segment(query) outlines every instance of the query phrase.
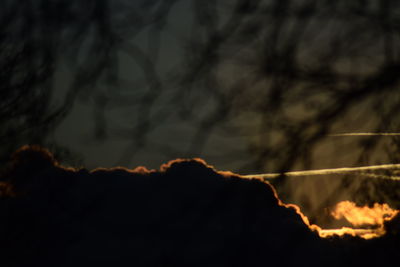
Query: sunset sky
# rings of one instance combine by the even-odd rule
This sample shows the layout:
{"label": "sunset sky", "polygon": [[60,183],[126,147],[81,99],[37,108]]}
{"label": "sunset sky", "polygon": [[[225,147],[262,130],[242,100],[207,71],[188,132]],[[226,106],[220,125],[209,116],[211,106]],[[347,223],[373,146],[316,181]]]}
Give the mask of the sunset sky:
{"label": "sunset sky", "polygon": [[[400,109],[400,4],[395,1],[243,0],[190,1],[158,0],[90,0],[30,1],[4,0],[4,7],[0,11],[0,80],[1,84],[0,101],[0,196],[7,199],[26,191],[36,202],[30,206],[24,197],[4,204],[0,208],[23,207],[26,218],[34,220],[31,211],[46,205],[46,216],[57,215],[49,224],[52,228],[64,216],[43,203],[61,191],[60,204],[68,206],[66,212],[73,223],[78,223],[82,210],[74,205],[83,197],[82,190],[94,188],[84,201],[94,217],[103,220],[117,195],[130,186],[142,186],[160,191],[149,207],[170,196],[161,192],[162,186],[175,187],[181,195],[166,208],[171,209],[188,200],[195,213],[181,220],[190,223],[197,210],[207,218],[217,215],[216,225],[208,224],[204,231],[215,231],[226,219],[246,217],[245,211],[236,213],[233,202],[244,207],[262,198],[277,221],[288,217],[292,228],[309,242],[310,248],[337,230],[357,238],[355,244],[364,244],[362,238],[380,237],[368,249],[374,250],[378,242],[395,242],[400,206],[400,129],[399,113]],[[194,181],[192,185],[180,179],[187,176],[198,178],[196,171],[218,180]],[[193,190],[195,183],[218,200],[209,203]],[[100,198],[109,178],[119,176],[108,198]],[[126,181],[127,177],[153,177],[150,184]],[[92,245],[95,235],[88,232],[79,244]],[[240,183],[247,189],[238,195],[227,194]],[[221,189],[232,203],[227,204],[214,193]],[[138,213],[152,218],[146,207],[138,205]],[[222,234],[233,237],[239,223]],[[39,145],[25,147],[14,156],[14,166],[10,162],[12,153],[25,145]],[[250,236],[252,220],[242,219]],[[155,182],[165,176],[172,181],[168,185]],[[215,213],[202,213],[207,205],[215,207]],[[64,179],[68,176],[73,180],[88,179],[74,185]],[[262,208],[258,206],[249,214],[255,219]],[[53,174],[64,182],[47,180]],[[141,201],[146,197],[139,194],[135,201]],[[63,188],[77,188],[76,194]],[[274,196],[268,200],[264,199],[266,193]],[[70,230],[79,237],[74,225]],[[179,191],[193,192],[194,197]],[[140,223],[156,223],[151,219]],[[78,254],[78,247],[70,249]],[[127,195],[125,204],[132,200]],[[93,219],[82,219],[85,224]],[[50,238],[52,229],[44,238]],[[263,228],[256,224],[254,230]]]}
{"label": "sunset sky", "polygon": [[[371,19],[386,13],[386,19],[395,25],[397,4],[392,3],[392,10],[384,4],[371,1],[350,4],[346,2],[334,4],[311,1],[263,1],[259,3],[220,1],[206,4],[195,1],[171,3],[161,21],[152,22],[152,17],[163,6],[120,1],[109,6],[110,21],[120,22],[133,11],[138,25],[120,29],[112,23],[109,28],[124,39],[109,52],[112,59],[112,68],[106,68],[93,87],[77,92],[73,105],[66,116],[49,135],[49,140],[68,149],[73,160],[63,164],[88,168],[122,166],[132,168],[140,165],[155,169],[172,159],[200,157],[220,170],[227,170],[246,175],[287,171],[312,170],[399,163],[399,122],[396,115],[398,104],[396,64],[398,42],[395,30],[381,27]],[[361,189],[356,174],[350,174],[354,181],[350,185],[342,181],[344,174],[325,175],[292,179],[283,188],[285,201],[297,203],[319,213],[321,197],[327,201],[333,197],[345,199]],[[74,67],[69,69],[65,58],[57,69],[52,104],[60,105],[74,80]],[[90,35],[79,47],[82,58],[95,59],[98,54],[90,52]],[[383,176],[382,170],[368,175]],[[222,41],[212,41],[217,36]]]}

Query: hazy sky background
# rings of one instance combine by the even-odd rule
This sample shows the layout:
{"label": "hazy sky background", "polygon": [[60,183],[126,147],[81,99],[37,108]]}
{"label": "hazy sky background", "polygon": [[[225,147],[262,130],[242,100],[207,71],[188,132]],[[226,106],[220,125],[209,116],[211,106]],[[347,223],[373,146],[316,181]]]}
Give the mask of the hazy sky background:
{"label": "hazy sky background", "polygon": [[[81,99],[76,102],[73,109],[62,124],[58,127],[54,135],[55,140],[83,157],[86,168],[94,168],[100,166],[107,167],[122,165],[129,167],[140,165],[156,168],[175,157],[203,157],[214,163],[219,168],[233,168],[237,162],[232,162],[229,158],[229,151],[243,153],[243,162],[250,156],[246,150],[246,138],[236,137],[234,132],[231,136],[221,136],[213,133],[203,149],[204,153],[198,153],[190,150],[190,142],[196,130],[189,122],[182,121],[174,110],[174,106],[168,103],[169,98],[176,97],[166,88],[158,98],[154,109],[166,108],[169,115],[161,120],[154,130],[149,133],[147,146],[143,148],[130,160],[122,159],[124,152],[137,149],[132,143],[131,137],[121,129],[132,127],[137,121],[137,117],[142,115],[138,112],[137,105],[131,103],[137,101],[147,89],[143,71],[129,54],[121,52],[118,56],[118,74],[120,81],[118,88],[110,88],[100,83],[94,93],[108,99],[110,103],[105,109],[104,116],[106,120],[105,131],[105,137],[99,140],[95,138],[96,130],[96,108],[92,99]],[[189,1],[174,5],[166,23],[166,28],[161,34],[159,42],[159,55],[156,66],[159,73],[159,77],[170,87],[178,86],[176,81],[167,75],[178,74],[183,67],[184,47],[181,39],[190,38],[194,33],[190,31],[193,18],[193,7]],[[70,81],[68,70],[64,68],[60,71],[57,81],[58,86],[55,95],[55,101],[61,101]],[[154,45],[149,35],[151,30],[145,29],[130,41],[145,50],[150,49]],[[203,112],[199,108],[205,110],[216,103],[209,103],[205,106],[193,108],[198,112]],[[199,93],[200,98],[208,98]],[[159,151],[165,147],[166,152]],[[122,103],[125,99],[127,104]]]}
{"label": "hazy sky background", "polygon": [[[230,120],[214,129],[201,149],[191,149],[197,127],[190,121],[183,120],[176,102],[170,100],[177,97],[171,88],[179,86],[179,75],[187,68],[185,64],[188,56],[185,49],[193,36],[201,37],[202,33],[194,31],[195,11],[194,2],[189,1],[185,2],[180,1],[172,7],[158,41],[158,57],[153,59],[156,64],[158,75],[164,86],[154,103],[150,115],[157,116],[157,112],[165,116],[157,120],[155,127],[150,130],[144,146],[139,148],[132,140],[136,136],[128,130],[135,127],[141,112],[136,103],[148,89],[148,83],[141,67],[128,53],[119,50],[117,67],[118,85],[111,87],[100,80],[90,95],[79,97],[72,110],[55,132],[52,138],[58,143],[67,147],[78,156],[82,157],[85,166],[89,168],[100,166],[108,167],[118,165],[133,167],[141,164],[155,169],[162,163],[176,157],[201,157],[219,169],[225,169],[252,172],[257,172],[261,170],[247,166],[241,169],[249,159],[253,160],[254,156],[249,146],[256,146],[266,140],[273,146],[276,139],[276,146],[289,146],[286,140],[282,140],[281,133],[265,129],[265,137],[259,128],[264,115],[245,110],[245,106],[238,105],[239,112]],[[307,41],[299,45],[296,52],[299,61],[310,68],[318,64],[322,56],[332,49],[333,40],[339,36],[348,34],[347,29],[352,27],[339,17],[325,18],[322,13],[307,23],[303,38]],[[263,49],[256,43],[244,48],[221,62],[217,76],[220,89],[228,92],[230,87],[238,83],[243,83],[240,93],[249,98],[253,98],[255,103],[263,100],[259,93],[263,87],[269,86],[270,80],[253,74],[253,68],[237,62],[237,57],[245,57],[245,62],[257,60],[257,53],[251,49]],[[333,68],[339,73],[347,74],[362,73],[372,73],[380,66],[382,59],[382,44],[380,38],[372,39],[373,29],[366,29],[366,35],[339,45],[346,46],[347,52],[336,56]],[[360,144],[365,137],[339,137],[325,136],[312,149],[312,168],[324,168],[354,165],[360,155]],[[349,132],[366,132],[375,131],[378,118],[370,111],[372,106],[368,100],[357,101],[334,123],[327,134]],[[313,114],[313,105],[323,105],[331,100],[329,91],[321,87],[319,91],[308,95],[294,94],[283,101],[287,103],[282,110],[287,120],[300,121]],[[217,104],[202,87],[195,90],[187,90],[188,95],[184,96],[190,109],[196,113],[205,114],[216,108]],[[150,56],[156,51],[151,27],[146,27],[128,41],[148,52]],[[57,74],[54,98],[54,102],[61,101],[71,81],[67,66],[61,65]],[[374,139],[381,143],[370,158],[371,163],[388,162],[385,156],[385,147],[390,145],[394,137],[377,137]],[[282,26],[281,38],[283,47],[298,22],[294,20]],[[264,171],[277,171],[271,163],[265,162]],[[229,4],[222,0],[219,8],[229,10]],[[263,81],[259,83],[253,83],[254,76]],[[300,162],[294,168],[301,169],[305,167]],[[387,131],[397,131],[388,125]],[[104,101],[104,106],[99,107],[99,101]],[[367,23],[361,19],[357,23]],[[131,8],[138,8],[132,3]],[[370,5],[370,10],[377,8]],[[303,87],[302,83],[294,86]],[[226,53],[233,53],[227,49]]]}
{"label": "hazy sky background", "polygon": [[[228,170],[242,174],[369,165],[400,162],[400,138],[396,136],[334,136],[341,133],[374,132],[400,132],[400,95],[398,91],[400,83],[400,4],[394,1],[268,0],[174,1],[82,0],[56,1],[16,1],[8,0],[1,11],[0,64],[4,71],[0,75],[0,115],[1,165],[11,153],[23,144],[38,144],[49,148],[64,165],[89,168],[123,166],[131,168],[141,165],[158,169],[160,165],[176,158],[200,157],[219,170]],[[333,203],[368,193],[380,201],[390,204],[391,184],[381,187],[363,176],[327,175],[321,177],[281,178],[273,184],[283,201],[297,204],[308,214],[318,215]],[[351,200],[365,204],[363,198]],[[400,205],[395,197],[392,203]]]}

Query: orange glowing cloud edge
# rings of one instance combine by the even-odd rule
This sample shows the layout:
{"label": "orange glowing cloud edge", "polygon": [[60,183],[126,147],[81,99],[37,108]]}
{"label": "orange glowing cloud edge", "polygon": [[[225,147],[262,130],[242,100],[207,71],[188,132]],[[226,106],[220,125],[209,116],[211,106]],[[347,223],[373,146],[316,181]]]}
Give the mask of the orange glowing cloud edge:
{"label": "orange glowing cloud edge", "polygon": [[[346,218],[350,223],[356,227],[359,226],[363,226],[367,224],[373,227],[368,229],[343,227],[339,229],[324,229],[315,224],[311,224],[307,216],[303,214],[299,206],[292,204],[284,204],[279,198],[274,188],[271,186],[278,201],[278,204],[287,208],[293,209],[301,218],[305,225],[307,225],[310,230],[317,233],[322,238],[327,238],[337,236],[342,237],[348,235],[354,237],[359,237],[365,239],[377,238],[387,234],[383,223],[392,220],[400,211],[391,209],[387,204],[381,204],[375,203],[374,208],[364,207],[357,207],[355,203],[348,201],[343,201],[338,203],[331,215],[336,219]],[[346,212],[347,210],[346,216],[340,214],[342,206],[347,206]],[[379,211],[386,210],[388,212],[384,215]],[[357,219],[357,215],[364,216]],[[372,221],[376,222],[373,225]],[[361,223],[363,221],[366,223]]]}
{"label": "orange glowing cloud edge", "polygon": [[[372,208],[367,206],[359,207],[353,202],[349,201],[342,201],[336,204],[336,205],[330,215],[337,220],[344,218],[355,227],[355,228],[344,227],[337,229],[324,229],[315,224],[311,224],[307,216],[303,214],[300,207],[295,204],[287,204],[282,202],[273,186],[271,186],[275,196],[278,200],[278,204],[287,208],[293,209],[301,218],[304,223],[308,226],[311,231],[316,232],[322,238],[327,238],[335,236],[343,236],[348,235],[365,239],[377,238],[386,234],[385,226],[384,223],[393,219],[399,212],[398,210],[391,209],[388,204],[384,203],[384,204],[375,203]],[[252,178],[257,179],[268,184],[270,183],[261,178]],[[248,177],[245,177],[235,174],[233,174],[245,179],[253,179]],[[367,226],[370,228],[356,228],[357,227],[362,227]]]}
{"label": "orange glowing cloud edge", "polygon": [[[282,202],[273,186],[267,181],[259,177],[252,178],[248,176],[244,176],[228,171],[218,171],[212,166],[206,163],[203,159],[196,158],[194,159],[201,162],[218,173],[225,177],[234,176],[244,179],[255,179],[265,183],[269,184],[277,200],[279,205],[294,210],[301,218],[304,223],[308,226],[311,231],[316,232],[322,238],[327,238],[335,236],[342,236],[349,235],[353,237],[359,237],[365,239],[377,238],[386,234],[384,223],[394,218],[399,212],[398,210],[391,209],[387,203],[381,204],[375,203],[371,209],[369,206],[359,207],[353,202],[349,201],[344,201],[337,203],[331,214],[333,218],[338,220],[344,218],[354,226],[357,227],[361,227],[367,225],[371,227],[367,229],[343,227],[339,229],[324,229],[315,224],[311,224],[307,216],[303,214],[300,207],[295,204],[287,204]],[[165,165],[161,170],[165,170],[167,166],[177,161],[184,161],[190,159],[177,159]]]}
{"label": "orange glowing cloud edge", "polygon": [[[391,209],[387,203],[381,204],[375,203],[372,208],[367,206],[359,207],[353,202],[349,201],[345,201],[339,202],[331,212],[333,218],[338,220],[344,218],[354,226],[357,227],[368,226],[368,228],[355,228],[343,227],[339,229],[324,229],[315,224],[311,224],[307,216],[303,214],[299,206],[295,204],[287,204],[282,202],[273,186],[267,181],[261,177],[251,177],[251,175],[242,175],[229,171],[222,171],[216,170],[214,166],[210,165],[204,160],[200,158],[178,158],[161,165],[159,170],[149,169],[144,166],[139,166],[133,169],[121,166],[109,168],[98,167],[88,172],[93,173],[100,171],[108,171],[123,170],[132,173],[137,173],[143,175],[158,172],[164,172],[170,168],[173,164],[191,161],[196,161],[226,178],[233,177],[244,179],[251,179],[258,180],[269,185],[272,190],[274,195],[278,201],[279,205],[293,210],[299,215],[306,226],[312,231],[317,233],[322,238],[327,238],[337,236],[341,237],[346,235],[368,239],[377,238],[386,234],[384,223],[393,219],[400,211]],[[60,164],[48,150],[40,146],[25,145],[16,151],[13,158],[15,160],[15,154],[27,151],[39,151],[45,156],[46,161],[50,162],[55,166],[69,171],[76,172],[83,168],[66,167]],[[2,182],[0,188],[7,188],[6,184]],[[12,195],[12,189],[9,194]]]}

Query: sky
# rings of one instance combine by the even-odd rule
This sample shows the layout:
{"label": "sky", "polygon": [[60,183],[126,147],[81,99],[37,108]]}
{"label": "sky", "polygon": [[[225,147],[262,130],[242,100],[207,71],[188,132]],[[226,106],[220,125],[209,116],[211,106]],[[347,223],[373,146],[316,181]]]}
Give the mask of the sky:
{"label": "sky", "polygon": [[[21,4],[18,15],[13,16],[10,0],[2,11],[17,19],[4,31],[10,35],[10,47],[34,47],[35,54],[26,49],[26,60],[19,57],[16,48],[17,70],[22,66],[24,74],[43,68],[29,68],[34,62],[43,62],[49,66],[40,74],[51,78],[33,87],[30,74],[22,83],[20,92],[32,92],[29,96],[15,97],[16,103],[2,113],[4,118],[10,118],[1,129],[12,129],[3,133],[5,158],[23,144],[39,144],[49,148],[64,165],[90,169],[120,166],[131,168],[142,166],[155,169],[172,159],[200,157],[219,170],[227,170],[244,175],[314,170],[399,163],[399,138],[395,135],[374,135],[370,133],[399,133],[399,122],[396,115],[400,99],[398,95],[396,15],[397,4],[391,3],[390,7],[372,1],[348,3],[343,0],[333,4],[322,1],[263,1],[257,2],[233,1],[201,2],[197,1],[149,2],[122,1],[84,3],[77,1],[67,3],[63,6]],[[314,205],[321,199],[328,203],[343,200],[362,190],[371,191],[373,186],[357,173],[349,183],[346,175],[331,174],[300,178],[288,177],[284,183],[273,182],[283,201],[297,204],[310,214],[318,214],[324,205]],[[369,174],[368,178],[392,175],[379,171]],[[375,193],[381,201],[386,200],[385,191]],[[36,11],[29,22],[29,7]],[[4,85],[12,75],[4,75]],[[54,13],[58,16],[41,16]],[[7,97],[14,99],[11,92]]]}
{"label": "sky", "polygon": [[[376,30],[371,28],[364,18],[343,18],[333,12],[331,17],[324,17],[331,7],[322,5],[309,19],[299,19],[289,13],[287,22],[277,23],[274,28],[256,31],[254,41],[241,43],[235,39],[240,33],[227,38],[226,44],[214,48],[222,60],[216,65],[211,62],[201,63],[207,58],[196,58],[196,46],[207,46],[207,24],[201,21],[201,12],[213,12],[218,15],[216,24],[222,39],[229,26],[229,17],[233,5],[221,0],[213,11],[210,5],[179,1],[171,6],[159,33],[149,25],[125,37],[125,44],[114,48],[116,64],[113,68],[116,84],[110,84],[101,79],[91,90],[79,94],[70,111],[51,136],[55,142],[70,149],[89,168],[120,165],[127,166],[146,165],[153,168],[174,157],[202,157],[220,168],[246,173],[279,171],[281,162],[290,160],[283,154],[306,153],[309,163],[301,159],[292,163],[291,169],[328,168],[387,163],[392,163],[387,150],[398,139],[387,136],[371,138],[367,136],[349,137],[341,133],[373,132],[380,131],[396,132],[397,128],[389,123],[383,126],[376,105],[380,98],[384,99],[387,95],[363,97],[353,100],[349,97],[350,104],[335,112],[341,115],[329,121],[328,129],[319,129],[322,122],[312,122],[327,105],[327,113],[340,99],[335,98],[337,93],[357,87],[357,80],[379,71],[383,58],[382,39],[372,40]],[[273,73],[259,73],[258,66],[267,55],[265,41],[277,58],[277,62],[265,59],[266,64],[279,68],[279,56],[284,65],[287,59],[281,55],[290,46],[297,46],[294,51],[297,62],[305,70],[324,67],[333,68],[332,73],[339,78],[327,76],[328,81],[310,80],[300,78],[293,86],[290,74],[281,78]],[[62,61],[56,73],[53,104],[57,105],[62,102],[73,76]],[[291,148],[316,134],[318,140],[303,148],[304,152],[290,152]],[[139,50],[153,63],[155,74],[151,78],[135,48]],[[258,23],[264,25],[258,16],[252,15],[243,31],[243,35]],[[352,31],[365,28],[365,33],[344,44]],[[281,6],[293,12],[308,7],[302,2],[295,5]],[[145,10],[139,2],[131,4],[130,8],[138,13]],[[365,4],[364,8],[372,13],[380,9],[372,4]],[[121,12],[116,2],[110,10],[112,16]],[[267,11],[274,6],[274,1],[264,1],[264,7]],[[205,66],[195,74],[190,73],[198,63]],[[348,25],[353,20],[361,25],[357,28]],[[330,57],[329,67],[320,62]],[[366,160],[366,147],[373,149]],[[292,142],[292,134],[301,140]],[[153,82],[160,84],[158,89],[153,88]],[[262,157],[265,150],[272,155]],[[146,97],[153,98],[144,104]],[[398,99],[393,92],[391,99]],[[280,100],[281,106],[273,107]],[[313,75],[325,75],[323,71]],[[122,6],[128,4],[120,0]],[[224,109],[229,109],[227,116]]]}
{"label": "sky", "polygon": [[[242,153],[243,160],[237,159],[237,164],[251,156],[246,152],[246,139],[236,135],[228,138],[211,133],[209,140],[204,146],[202,154],[191,149],[192,140],[197,130],[195,125],[189,121],[182,120],[174,109],[178,103],[170,103],[174,87],[179,86],[177,81],[171,81],[169,76],[179,74],[184,54],[183,42],[179,38],[190,38],[190,25],[193,18],[192,4],[188,2],[174,5],[168,18],[167,29],[161,32],[159,48],[159,58],[155,66],[159,72],[159,76],[166,88],[158,95],[154,108],[154,112],[165,108],[166,118],[154,119],[157,127],[148,134],[148,144],[133,156],[128,156],[124,158],[124,154],[130,155],[131,150],[136,149],[134,143],[134,133],[130,134],[129,129],[134,127],[142,115],[135,101],[129,99],[140,98],[148,90],[143,71],[131,55],[123,51],[118,53],[118,74],[121,84],[118,88],[108,88],[100,83],[93,94],[93,98],[78,100],[69,114],[53,134],[54,141],[69,148],[84,159],[84,164],[89,168],[100,166],[110,167],[117,165],[129,166],[144,165],[154,168],[174,157],[188,157],[205,156],[226,168],[233,167],[228,163],[230,159],[224,160],[224,156],[232,151],[236,154]],[[109,104],[103,112],[105,123],[106,138],[96,138],[97,123],[95,99],[97,95],[105,95]],[[67,69],[62,66],[56,81],[60,85],[54,95],[54,103],[61,102],[71,80]],[[127,42],[135,44],[145,50],[152,46],[152,39],[147,36],[153,33],[145,28],[142,32]],[[192,97],[199,97],[199,102],[203,107],[196,107],[195,112],[202,112],[206,113],[208,109],[214,108],[215,103],[209,103],[206,95],[199,94]],[[125,99],[127,103],[120,103]]]}
{"label": "sky", "polygon": [[[228,170],[244,175],[400,163],[398,137],[394,135],[357,135],[357,133],[398,133],[398,122],[395,115],[399,97],[394,89],[398,84],[384,84],[391,79],[380,73],[396,57],[394,49],[397,39],[369,19],[385,11],[385,6],[376,6],[370,1],[363,5],[341,3],[331,6],[322,2],[313,6],[304,2],[281,4],[275,1],[264,1],[257,7],[240,7],[236,14],[234,4],[228,1],[219,1],[217,5],[178,1],[171,6],[161,22],[152,23],[153,14],[161,6],[150,4],[146,7],[121,1],[122,9],[116,4],[109,12],[117,22],[131,11],[147,26],[127,28],[124,32],[115,25],[115,31],[125,38],[112,49],[110,55],[114,62],[91,88],[78,92],[72,107],[67,115],[49,136],[50,141],[68,149],[73,160],[62,164],[89,168],[122,166],[132,168],[143,166],[156,169],[162,164],[172,159],[200,157],[220,170]],[[321,208],[312,204],[324,194],[326,199],[344,199],[361,188],[358,177],[354,178],[355,183],[348,186],[341,174],[289,179],[287,184],[277,188],[286,202],[298,204],[317,214]],[[61,104],[73,81],[75,68],[68,67],[66,60],[60,62],[55,79],[54,106]],[[97,59],[97,54],[90,54],[91,45],[90,40],[80,46],[82,58]],[[394,11],[386,16],[395,21]]]}
{"label": "sky", "polygon": [[[99,168],[107,168],[99,172],[100,180],[119,174],[117,170],[108,168],[121,166],[125,178],[138,166],[157,170],[169,161],[182,158],[198,158],[221,171],[229,171],[242,175],[238,183],[247,188],[228,199],[247,207],[246,199],[252,195],[251,181],[258,184],[253,189],[260,193],[266,185],[260,181],[244,180],[257,173],[264,177],[279,174],[278,179],[270,179],[269,193],[275,190],[280,202],[296,204],[289,211],[299,206],[311,224],[330,225],[333,214],[338,218],[336,226],[351,226],[352,216],[346,210],[356,211],[358,217],[385,213],[382,217],[393,214],[400,208],[397,169],[359,169],[354,173],[338,173],[332,168],[348,168],[400,163],[400,153],[398,109],[400,105],[399,87],[398,4],[390,1],[271,1],[84,1],[65,2],[26,2],[13,6],[12,1],[6,1],[0,18],[16,18],[8,25],[4,19],[4,39],[0,44],[0,62],[6,71],[1,76],[5,102],[0,107],[2,145],[13,150],[24,144],[39,144],[50,149],[63,166],[84,167],[83,173]],[[93,186],[87,205],[105,185],[95,183],[91,174],[85,174],[91,182],[81,187]],[[195,184],[180,182],[170,184],[190,193]],[[183,194],[178,203],[187,201],[207,205],[198,194],[194,200]],[[299,213],[292,212],[304,231],[310,228]],[[81,173],[59,168],[70,175],[80,177]],[[95,233],[89,233],[84,242],[92,243]],[[219,220],[215,225],[206,225],[212,231],[221,226]],[[98,209],[107,208],[107,203],[100,199]],[[227,205],[220,210],[228,213],[235,207]],[[133,175],[141,176],[148,172],[143,168]],[[261,193],[254,196],[253,203],[265,196]],[[168,179],[182,179],[183,174],[176,175]],[[113,184],[115,190],[125,190],[118,184]],[[76,201],[71,190],[66,197]],[[149,187],[162,190],[156,182]],[[140,205],[136,208],[151,217]],[[108,213],[95,213],[103,219]],[[44,205],[40,194],[34,196]],[[380,219],[378,230],[386,223]],[[191,219],[196,212],[178,223]],[[48,190],[38,183],[38,190]],[[315,241],[315,235],[304,234]],[[157,175],[164,175],[162,169]]]}

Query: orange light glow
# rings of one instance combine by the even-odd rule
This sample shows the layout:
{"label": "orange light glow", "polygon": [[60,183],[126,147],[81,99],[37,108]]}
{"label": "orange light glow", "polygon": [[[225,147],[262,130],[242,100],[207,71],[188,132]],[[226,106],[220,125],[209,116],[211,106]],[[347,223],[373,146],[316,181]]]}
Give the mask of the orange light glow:
{"label": "orange light glow", "polygon": [[332,217],[337,220],[344,218],[351,224],[355,227],[354,228],[344,227],[337,229],[325,229],[315,224],[311,224],[307,216],[301,211],[300,207],[294,204],[285,204],[279,199],[275,189],[273,189],[274,193],[278,200],[279,205],[293,209],[301,218],[304,223],[308,226],[310,230],[317,233],[322,238],[327,238],[337,236],[343,236],[347,235],[367,239],[377,238],[386,234],[385,226],[384,223],[393,219],[399,212],[399,210],[392,209],[387,203],[381,204],[375,203],[372,208],[367,206],[359,207],[353,202],[349,201],[342,201],[337,204],[331,213]]}
{"label": "orange light glow", "polygon": [[297,205],[279,203],[283,206],[294,209],[301,217],[303,221],[312,231],[317,232],[321,238],[327,238],[337,236],[343,236],[347,235],[355,237],[359,237],[365,239],[370,239],[383,236],[386,232],[384,225],[385,222],[394,218],[399,212],[398,210],[391,209],[388,204],[381,204],[375,203],[373,207],[363,206],[365,207],[358,207],[355,203],[348,201],[342,201],[337,204],[331,213],[334,219],[339,220],[344,218],[354,226],[354,228],[344,227],[337,229],[324,229],[319,226],[314,224],[310,224],[308,217],[303,214]]}
{"label": "orange light glow", "polygon": [[371,229],[357,229],[345,227],[343,227],[339,229],[318,229],[318,233],[320,237],[325,238],[326,238],[334,236],[340,236],[349,235],[354,237],[358,236],[364,239],[370,239],[379,237],[385,234],[386,233],[384,229],[385,228]]}
{"label": "orange light glow", "polygon": [[342,201],[337,204],[331,213],[331,214],[336,220],[345,219],[355,227],[353,228],[344,227],[339,229],[322,229],[317,226],[310,226],[311,229],[316,230],[321,237],[325,238],[333,236],[345,236],[343,235],[357,236],[365,239],[369,239],[379,237],[386,233],[384,223],[391,220],[397,215],[399,211],[390,208],[388,204],[381,204],[375,203],[372,208],[367,206],[359,207],[354,203],[349,201]]}
{"label": "orange light glow", "polygon": [[348,201],[339,202],[331,213],[334,218],[338,220],[344,218],[354,226],[359,227],[366,228],[364,227],[373,228],[378,228],[383,227],[384,222],[392,219],[399,211],[391,209],[388,204],[380,204],[376,203],[371,207],[366,206],[362,207],[358,207],[355,203]]}
{"label": "orange light glow", "polygon": [[347,235],[355,237],[359,237],[365,239],[377,238],[385,234],[386,232],[383,226],[375,229],[362,229],[343,227],[339,229],[324,229],[317,225],[309,223],[308,217],[301,213],[300,209],[295,205],[290,204],[288,205],[286,204],[283,206],[295,208],[296,212],[300,215],[303,221],[310,229],[318,234],[322,238],[327,238],[337,236],[343,236]]}

